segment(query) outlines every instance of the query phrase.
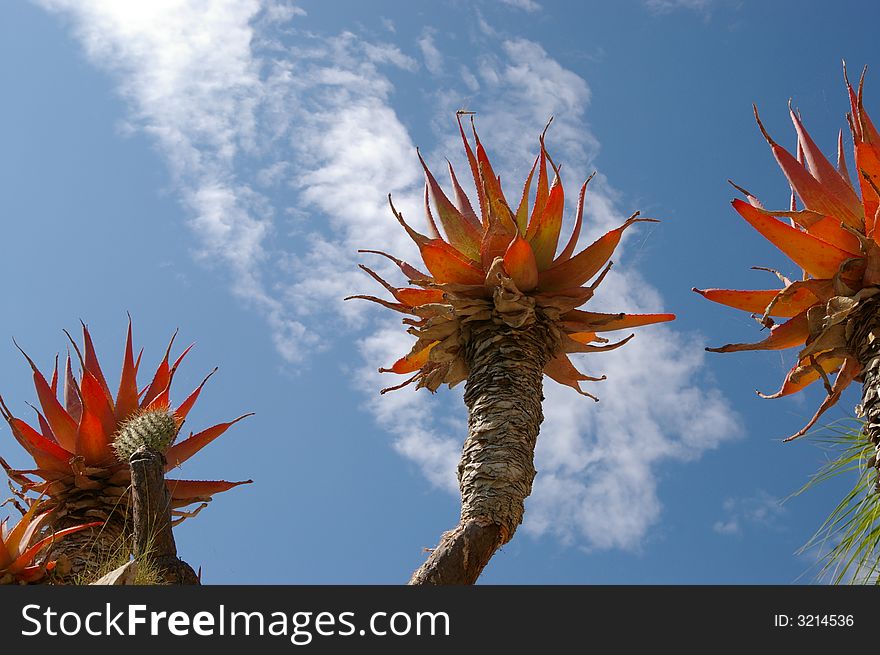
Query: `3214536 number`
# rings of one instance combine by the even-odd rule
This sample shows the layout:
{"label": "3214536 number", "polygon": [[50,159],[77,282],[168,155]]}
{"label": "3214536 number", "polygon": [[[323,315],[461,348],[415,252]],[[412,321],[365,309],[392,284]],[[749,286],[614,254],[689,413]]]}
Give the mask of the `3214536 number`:
{"label": "3214536 number", "polygon": [[798,627],[851,627],[854,623],[854,619],[852,615],[834,614],[808,614],[797,616],[796,623]]}

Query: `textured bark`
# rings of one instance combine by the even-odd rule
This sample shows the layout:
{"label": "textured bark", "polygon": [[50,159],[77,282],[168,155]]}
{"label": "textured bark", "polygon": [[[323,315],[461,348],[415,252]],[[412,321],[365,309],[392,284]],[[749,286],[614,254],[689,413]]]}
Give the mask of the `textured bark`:
{"label": "textured bark", "polygon": [[198,576],[187,563],[178,558],[171,522],[171,499],[165,483],[164,471],[166,462],[164,456],[156,450],[143,446],[133,453],[130,459],[132,490],[132,520],[134,536],[134,554],[137,559],[148,558],[157,569],[160,578],[164,584],[199,584]]}
{"label": "textured bark", "polygon": [[880,300],[875,296],[867,300],[857,316],[852,319],[849,340],[850,349],[855,353],[862,368],[861,376],[863,383],[861,404],[857,408],[857,414],[865,420],[864,431],[875,448],[874,455],[867,464],[878,470],[878,480],[875,484],[875,490],[880,493]]}
{"label": "textured bark", "polygon": [[46,560],[57,560],[57,567],[43,582],[47,584],[74,584],[93,579],[111,562],[131,553],[129,517],[129,477],[127,469],[94,471],[87,468],[80,456],[70,460],[74,473],[73,479],[53,482],[54,491],[49,492],[38,511],[52,511],[51,529],[56,531],[99,521],[102,525],[69,535],[50,546],[45,556]]}
{"label": "textured bark", "polygon": [[[46,556],[46,560],[57,560],[58,564],[46,582],[53,584],[74,584],[82,581],[103,568],[108,562],[117,558],[120,553],[130,549],[130,542],[127,534],[125,516],[117,512],[110,512],[103,525],[81,531],[67,536],[51,546]],[[84,518],[75,514],[68,514],[53,522],[52,527],[56,531],[96,520],[94,515]]]}
{"label": "textured bark", "polygon": [[410,580],[411,585],[473,584],[497,549],[512,538],[523,517],[524,502],[530,493],[535,475],[534,450],[543,416],[541,406],[543,369],[551,357],[553,339],[549,325],[540,314],[531,314],[533,318],[521,327],[512,327],[498,319],[478,322],[472,325],[469,338],[464,347],[469,372],[463,398],[469,410],[468,432],[457,473],[463,502],[459,526],[441,536],[441,542]]}

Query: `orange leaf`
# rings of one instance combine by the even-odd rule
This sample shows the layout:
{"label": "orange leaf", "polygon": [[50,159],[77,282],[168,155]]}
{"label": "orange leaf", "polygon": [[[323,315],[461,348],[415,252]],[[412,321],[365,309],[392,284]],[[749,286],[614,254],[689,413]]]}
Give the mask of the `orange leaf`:
{"label": "orange leaf", "polygon": [[654,219],[644,219],[638,218],[634,215],[618,228],[608,232],[578,254],[566,261],[562,261],[539,273],[539,289],[543,291],[550,291],[578,286],[582,285],[602,269],[613,253],[620,241],[622,235],[626,228],[638,222],[658,222]]}
{"label": "orange leaf", "polygon": [[562,315],[563,325],[575,327],[579,331],[586,331],[601,332],[632,328],[663,322],[675,320],[675,314],[668,313],[648,314],[612,314],[589,312],[578,310],[573,310]]}
{"label": "orange leaf", "polygon": [[34,383],[38,398],[44,414],[52,429],[53,433],[62,447],[72,451],[75,447],[77,426],[73,419],[60,404],[47,381],[27,354],[19,347],[32,369]]}
{"label": "orange leaf", "polygon": [[442,237],[436,224],[430,207],[430,194],[428,186],[426,182],[424,193],[424,203],[430,238],[440,239]]}
{"label": "orange leaf", "polygon": [[447,162],[450,178],[455,192],[457,205],[458,209],[463,216],[467,220],[478,230],[482,230],[481,220],[476,216],[468,198],[458,181],[451,163]]}
{"label": "orange leaf", "polygon": [[496,257],[503,257],[509,245],[513,239],[519,232],[516,227],[512,228],[506,225],[493,214],[490,214],[488,226],[483,235],[483,239],[481,245],[481,263],[484,270],[489,270]]}
{"label": "orange leaf", "polygon": [[[764,394],[757,392],[760,397],[767,399],[774,399],[794,394],[799,392],[822,377],[818,369],[810,363],[798,362],[787,374],[780,390],[773,394]],[[824,358],[820,355],[816,357],[816,363],[827,375],[840,368],[844,361],[844,357],[834,356]]]}
{"label": "orange leaf", "polygon": [[[64,405],[69,416],[76,422],[80,420],[82,412],[82,405],[80,395],[79,386],[73,374],[69,352],[68,353],[65,369],[65,379],[63,391]],[[74,443],[70,448],[75,448],[75,435],[74,438]]]}
{"label": "orange leaf", "polygon": [[[457,112],[456,116],[462,140],[477,192],[480,206],[482,221],[484,227],[488,222],[488,209],[484,190],[480,180],[479,166],[477,161],[466,137],[461,122],[461,112]],[[476,136],[476,131],[472,120],[472,128]]]}
{"label": "orange leaf", "polygon": [[852,184],[846,162],[846,158],[844,153],[843,132],[841,128],[838,135],[838,145],[837,168],[841,176],[852,189]]}
{"label": "orange leaf", "polygon": [[492,168],[486,153],[478,138],[476,144],[476,150],[482,186],[484,190],[489,214],[489,224],[493,217],[503,225],[505,229],[510,230],[511,234],[517,229],[516,222],[512,212],[505,199],[499,181]]}
{"label": "orange leaf", "polygon": [[138,409],[138,392],[132,342],[132,324],[129,316],[129,322],[119,387],[115,407],[115,416],[118,422],[124,420]]}
{"label": "orange leaf", "polygon": [[865,76],[867,70],[867,65],[863,70],[859,82],[858,91],[858,95],[853,94],[852,89],[846,77],[846,69],[844,64],[844,75],[850,93],[850,97],[852,105],[852,116],[856,118],[858,125],[858,132],[859,140],[871,143],[880,143],[880,135],[864,109],[863,102],[863,91]]}
{"label": "orange leaf", "polygon": [[780,350],[804,343],[809,335],[809,329],[805,310],[787,321],[772,328],[768,337],[762,341],[754,343],[728,344],[719,348],[705,348],[711,352],[731,352],[755,350]]}
{"label": "orange leaf", "polygon": [[380,368],[378,372],[391,372],[399,374],[405,374],[419,371],[428,361],[431,349],[440,341],[436,341],[416,353],[408,355],[399,359],[389,368]]}
{"label": "orange leaf", "polygon": [[162,404],[164,399],[164,406],[168,408],[168,400],[169,388],[171,384],[171,378],[180,363],[187,354],[192,348],[192,346],[187,347],[175,361],[173,365],[169,364],[169,358],[171,355],[171,349],[177,336],[177,330],[175,330],[165,350],[165,355],[156,370],[156,372],[141,402],[141,410],[150,407],[156,407]]}
{"label": "orange leaf", "polygon": [[85,323],[82,323],[85,351],[84,363],[86,371],[88,371],[96,378],[107,397],[112,406],[112,397],[107,383],[100,366],[89,331]]}
{"label": "orange leaf", "polygon": [[834,197],[835,201],[845,208],[851,220],[847,220],[839,214],[833,214],[854,227],[860,226],[864,219],[864,212],[858,197],[836,168],[829,162],[809,135],[796,113],[790,107],[790,114],[798,135],[799,142],[803,150],[806,162],[812,175],[822,186],[827,193]]}
{"label": "orange leaf", "polygon": [[864,229],[864,217],[861,212],[855,213],[842,201],[810,174],[802,164],[786,150],[774,142],[761,123],[755,107],[755,115],[763,135],[770,145],[775,158],[792,186],[807,208],[825,215],[835,216],[852,227],[859,229]]}
{"label": "orange leaf", "polygon": [[387,258],[396,264],[408,279],[415,280],[424,280],[429,278],[430,276],[416,269],[409,264],[389,254],[382,251],[363,249],[358,250],[358,253],[364,253],[377,254]]}
{"label": "orange leaf", "polygon": [[166,480],[166,485],[176,506],[181,506],[193,502],[210,500],[213,494],[220,493],[238,486],[252,483],[252,480],[248,480],[236,482],[220,481]]}
{"label": "orange leaf", "polygon": [[10,567],[10,571],[14,573],[17,570],[21,570],[28,566],[44,547],[68,535],[90,528],[102,525],[102,522],[92,522],[59,530],[40,540],[26,549],[13,563]]}
{"label": "orange leaf", "polygon": [[568,334],[568,336],[579,343],[586,344],[598,341],[605,341],[605,339],[600,339],[596,333],[597,332],[588,332],[576,332]]}
{"label": "orange leaf", "polygon": [[[13,561],[8,549],[4,543],[3,539],[0,537],[0,572],[4,571],[9,565]],[[5,518],[4,521],[5,524]]]}
{"label": "orange leaf", "polygon": [[22,420],[14,417],[9,417],[9,422],[14,434],[22,445],[33,457],[39,468],[63,472],[68,472],[70,468],[68,462],[73,457],[73,453],[41,435],[28,424]]}
{"label": "orange leaf", "polygon": [[250,413],[240,416],[232,421],[219,424],[208,428],[194,435],[181,442],[175,444],[168,449],[165,456],[167,461],[166,472],[186,461],[199,451],[228,430],[231,426],[247,417],[254,415]]}
{"label": "orange leaf", "polygon": [[844,363],[835,380],[830,393],[824,400],[812,418],[801,430],[784,440],[786,442],[793,440],[807,433],[810,428],[815,424],[824,412],[835,404],[839,399],[842,393],[861,371],[861,365],[853,358],[846,358]]}
{"label": "orange leaf", "polygon": [[[763,315],[768,307],[785,289],[756,290],[744,290],[710,289],[702,290],[694,288],[694,291],[711,301],[755,314]],[[774,305],[770,315],[781,317],[792,317],[818,302],[817,297],[806,288],[801,287],[788,297]]]}
{"label": "orange leaf", "polygon": [[735,199],[732,203],[735,210],[760,233],[795,263],[815,278],[830,279],[836,274],[841,263],[847,259],[851,259],[853,255],[798,229],[792,227],[768,215],[739,199]]}
{"label": "orange leaf", "polygon": [[607,339],[601,339],[601,342],[605,342],[605,345],[591,345],[591,341],[596,341],[596,334],[591,332],[568,334],[568,339],[563,338],[563,348],[565,353],[578,353],[605,352],[617,349],[630,341],[636,334],[631,334],[627,337],[618,341],[609,343]]}
{"label": "orange leaf", "polygon": [[856,95],[849,81],[845,61],[843,65],[843,70],[845,82],[847,88],[851,106],[851,118],[850,125],[852,129],[854,139],[861,141],[863,137],[860,123],[858,119],[859,117],[859,103]]}
{"label": "orange leaf", "polygon": [[523,292],[529,292],[537,286],[538,278],[538,268],[532,246],[518,232],[507,248],[503,258],[504,266],[507,273],[513,280],[519,290]]}
{"label": "orange leaf", "polygon": [[396,295],[400,302],[411,307],[416,307],[427,304],[444,302],[444,292],[438,289],[428,289],[402,288],[397,290]]}
{"label": "orange leaf", "polygon": [[845,251],[852,253],[854,257],[858,257],[861,252],[861,246],[858,238],[852,232],[842,228],[840,220],[831,216],[825,216],[817,212],[809,210],[773,211],[766,210],[761,207],[756,207],[768,216],[783,217],[789,218],[802,227],[810,234]]}
{"label": "orange leaf", "polygon": [[547,154],[545,149],[542,135],[540,142],[539,169],[535,200],[529,222],[530,224],[536,221],[543,211],[548,198],[549,192],[547,168],[546,164]]}
{"label": "orange leaf", "polygon": [[37,409],[36,411],[37,415],[40,429],[40,431],[44,437],[53,442],[57,444],[57,439],[52,431],[50,426],[42,414]]}
{"label": "orange leaf", "polygon": [[[5,537],[7,550],[10,555],[16,557],[20,554],[21,550],[27,546],[34,534],[50,515],[51,511],[36,515],[40,503],[34,502],[13,528]],[[4,568],[5,564],[0,564],[0,568]]]}
{"label": "orange leaf", "polygon": [[215,367],[203,380],[195,390],[182,402],[174,413],[175,418],[179,424],[183,422],[194,405],[200,394],[203,387],[213,374],[219,370]]}
{"label": "orange leaf", "polygon": [[871,236],[876,227],[874,223],[874,215],[880,205],[880,198],[876,186],[880,178],[880,152],[877,145],[860,141],[856,146],[855,155],[857,176],[859,181],[866,218],[866,235]]}
{"label": "orange leaf", "polygon": [[181,354],[170,367],[167,377],[167,384],[153,399],[146,403],[145,409],[150,410],[164,410],[170,408],[170,390],[175,372],[182,361],[195,344],[190,344]]}
{"label": "orange leaf", "polygon": [[824,216],[807,228],[808,233],[847,252],[854,253],[860,253],[860,246],[858,238],[852,233],[841,228],[839,219],[829,216]]}
{"label": "orange leaf", "polygon": [[158,395],[167,389],[170,379],[171,368],[169,363],[170,351],[178,332],[176,329],[171,338],[162,360],[157,368],[152,380],[147,389],[141,402],[141,408],[147,407],[155,398]]}
{"label": "orange leaf", "polygon": [[104,434],[100,419],[84,408],[78,431],[77,444],[77,454],[83,456],[87,464],[93,466],[100,466],[112,461],[113,456],[108,440]]}
{"label": "orange leaf", "polygon": [[394,303],[374,296],[358,294],[346,297],[344,300],[357,299],[362,299],[379,304],[391,310],[406,314],[413,314],[412,307],[401,303]]}
{"label": "orange leaf", "polygon": [[54,365],[53,372],[50,384],[50,388],[53,395],[57,397],[58,375],[58,356],[56,353]]}
{"label": "orange leaf", "polygon": [[530,223],[527,234],[528,239],[533,251],[538,270],[545,270],[552,264],[561,231],[564,202],[564,191],[558,175],[554,180],[549,192],[548,198],[543,210],[536,221]]}
{"label": "orange leaf", "polygon": [[528,208],[530,188],[536,167],[538,163],[538,158],[536,158],[524,184],[520,202],[515,215],[518,230],[521,235],[525,235],[528,228]]}
{"label": "orange leaf", "polygon": [[371,269],[363,265],[358,266],[366,272],[386,289],[403,305],[407,307],[413,307],[436,302],[441,302],[443,299],[443,291],[436,289],[395,288],[375,272]]}
{"label": "orange leaf", "polygon": [[447,197],[428,168],[417,149],[419,160],[424,170],[431,196],[433,200],[448,241],[452,246],[471,259],[476,259],[479,254],[481,235],[480,231],[462,215]]}
{"label": "orange leaf", "polygon": [[40,552],[44,548],[50,544],[71,534],[84,530],[102,525],[101,521],[95,521],[81,525],[76,525],[71,528],[66,528],[59,530],[40,540],[28,548],[10,565],[9,569],[11,573],[22,570],[28,566]]}
{"label": "orange leaf", "polygon": [[550,378],[559,383],[574,389],[579,393],[598,401],[598,398],[582,390],[578,383],[582,381],[600,381],[606,379],[606,376],[596,377],[586,376],[577,370],[566,355],[560,354],[553,358],[544,368],[543,372]]}
{"label": "orange leaf", "polygon": [[431,240],[419,246],[423,261],[436,282],[440,283],[481,284],[485,281],[485,274],[476,263],[466,258],[448,244],[440,240]]}
{"label": "orange leaf", "polygon": [[84,371],[81,386],[81,391],[84,408],[84,412],[89,413],[99,420],[104,440],[109,444],[117,428],[117,423],[113,408],[108,400],[103,388],[90,371]]}
{"label": "orange leaf", "polygon": [[584,183],[581,188],[578,199],[575,224],[572,234],[567,244],[555,261],[554,264],[566,261],[570,259],[575,250],[582,226],[582,221],[586,188],[594,176],[596,172],[593,172]]}

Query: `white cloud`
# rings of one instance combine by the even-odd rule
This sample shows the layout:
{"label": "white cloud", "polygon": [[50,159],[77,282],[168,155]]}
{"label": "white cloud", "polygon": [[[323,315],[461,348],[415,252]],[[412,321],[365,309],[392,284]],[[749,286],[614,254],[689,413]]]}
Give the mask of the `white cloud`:
{"label": "white cloud", "polygon": [[763,490],[758,490],[754,496],[739,498],[727,498],[723,504],[724,518],[720,519],[713,524],[713,530],[721,535],[741,535],[747,526],[759,526],[772,529],[777,527],[779,518],[785,511],[779,499],[774,497]]}
{"label": "white cloud", "polygon": [[365,53],[369,61],[379,64],[388,63],[392,64],[402,69],[415,72],[418,68],[418,63],[412,58],[401,52],[399,48],[391,44],[384,43],[380,44],[372,44],[364,41],[363,48]]}
{"label": "white cloud", "polygon": [[[386,70],[414,71],[418,64],[393,44],[371,43],[348,31],[334,36],[297,31],[294,44],[271,31],[306,19],[288,3],[192,0],[119,3],[108,0],[43,0],[42,5],[73,16],[75,28],[93,61],[114,73],[132,109],[132,124],[156,138],[175,176],[202,253],[223,265],[234,293],[259,309],[282,356],[294,362],[322,343],[317,336],[330,316],[370,328],[358,344],[366,365],[355,376],[378,423],[393,435],[394,447],[438,487],[455,491],[455,467],[466,427],[460,392],[417,393],[407,390],[375,398],[377,389],[397,382],[374,372],[407,351],[410,340],[396,320],[368,310],[366,303],[341,302],[346,294],[377,291],[356,266],[358,248],[377,247],[414,262],[415,248],[390,215],[386,195],[393,192],[397,206],[417,225],[422,221],[422,181],[411,136],[395,108],[395,88]],[[610,375],[608,381],[593,389],[603,400],[597,405],[547,381],[544,425],[536,454],[540,472],[528,508],[526,531],[550,534],[598,548],[636,547],[662,510],[655,467],[664,462],[693,460],[737,433],[737,420],[718,393],[700,378],[703,364],[700,339],[665,327],[648,327],[621,351],[582,358],[581,367]],[[464,172],[452,115],[466,100],[477,112],[480,131],[509,192],[516,195],[536,152],[537,135],[551,114],[555,117],[548,144],[564,168],[566,188],[575,190],[590,171],[600,146],[585,122],[591,91],[586,81],[551,57],[539,43],[483,30],[484,41],[473,45],[474,73],[432,94],[431,112],[422,122],[441,127],[440,147],[424,154],[437,167],[446,155]],[[626,264],[624,247],[614,260],[621,264],[606,281],[592,306],[639,312],[662,308],[659,294]],[[588,201],[589,229],[581,245],[623,219],[618,192],[600,175],[593,181]],[[427,66],[445,64],[458,71],[466,64],[452,50],[432,59],[431,49],[420,44]],[[289,206],[276,206],[266,194],[283,186],[291,195]],[[388,262],[374,257],[369,263],[394,278]]]}
{"label": "white cloud", "polygon": [[741,529],[739,522],[735,519],[729,519],[725,521],[720,520],[715,522],[713,525],[713,530],[718,533],[724,535],[740,535]]}
{"label": "white cloud", "polygon": [[394,22],[390,19],[386,17],[382,17],[380,20],[384,28],[388,31],[392,33],[396,33],[396,28]]}
{"label": "white cloud", "polygon": [[460,72],[462,80],[467,87],[470,91],[474,92],[478,91],[480,87],[479,82],[472,72],[467,69],[466,67],[462,66]]}
{"label": "white cloud", "polygon": [[661,14],[669,13],[679,9],[689,10],[704,14],[710,10],[716,0],[644,0],[646,7],[650,10],[656,13]]}
{"label": "white cloud", "polygon": [[307,12],[303,8],[283,2],[276,2],[263,6],[263,19],[271,23],[287,23],[297,16],[307,16]]}
{"label": "white cloud", "polygon": [[[38,0],[43,7],[72,17],[76,33],[93,63],[110,71],[119,81],[121,95],[131,104],[132,122],[156,139],[175,177],[183,202],[192,212],[190,224],[199,240],[200,253],[205,260],[226,264],[234,294],[260,311],[273,329],[273,340],[286,358],[299,359],[302,347],[315,342],[300,322],[268,291],[263,268],[270,256],[266,243],[273,230],[273,208],[237,171],[237,158],[259,151],[258,110],[264,88],[251,49],[254,21],[263,6],[258,0],[157,0],[147,3],[106,0]],[[299,17],[305,12],[287,3],[272,3],[264,16],[270,23]]]}
{"label": "white cloud", "polygon": [[434,43],[434,31],[427,28],[417,42],[422,53],[427,70],[435,75],[439,75],[443,73],[443,56]]}
{"label": "white cloud", "polygon": [[542,7],[539,3],[534,0],[500,0],[502,4],[525,11],[530,13],[540,11]]}
{"label": "white cloud", "polygon": [[[433,484],[454,494],[458,490],[455,472],[460,455],[463,436],[457,438],[440,433],[435,428],[443,422],[436,420],[437,398],[427,393],[389,393],[378,399],[378,389],[398,382],[378,373],[375,366],[360,368],[357,378],[357,385],[367,390],[369,400],[367,406],[381,426],[396,436],[395,447],[402,455],[414,461]],[[372,362],[390,362],[398,358],[401,352],[408,352],[412,339],[401,328],[398,320],[385,318],[373,333],[360,342],[360,350],[366,360]],[[466,434],[466,424],[462,411],[454,413],[451,434],[462,435]]]}

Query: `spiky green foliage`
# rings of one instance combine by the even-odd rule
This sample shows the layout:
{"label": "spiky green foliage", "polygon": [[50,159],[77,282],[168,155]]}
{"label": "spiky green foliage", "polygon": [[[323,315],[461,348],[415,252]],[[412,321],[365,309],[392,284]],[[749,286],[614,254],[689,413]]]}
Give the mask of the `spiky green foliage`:
{"label": "spiky green foliage", "polygon": [[828,580],[836,584],[880,584],[880,496],[877,492],[877,472],[871,462],[876,450],[864,431],[864,421],[852,418],[830,424],[807,434],[808,438],[833,456],[795,495],[799,495],[821,483],[843,476],[855,477],[855,485],[837,505],[818,530],[798,553],[816,552],[817,557],[818,578]]}
{"label": "spiky green foliage", "polygon": [[166,409],[143,410],[122,424],[113,441],[113,448],[119,460],[124,462],[128,461],[133,453],[142,446],[146,446],[164,454],[175,439],[179,429],[179,423],[172,412]]}

